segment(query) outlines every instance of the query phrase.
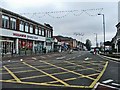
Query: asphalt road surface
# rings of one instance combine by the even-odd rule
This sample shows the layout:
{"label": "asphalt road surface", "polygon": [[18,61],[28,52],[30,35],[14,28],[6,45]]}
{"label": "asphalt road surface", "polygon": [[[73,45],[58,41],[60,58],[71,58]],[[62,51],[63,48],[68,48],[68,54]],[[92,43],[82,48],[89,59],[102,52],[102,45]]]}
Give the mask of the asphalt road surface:
{"label": "asphalt road surface", "polygon": [[[75,51],[71,54],[67,53],[67,52],[60,54],[58,53],[40,56],[24,58],[14,59],[2,61],[2,66],[0,69],[0,75],[2,75],[2,79],[0,81],[2,84],[2,86],[3,90],[9,88],[7,89],[14,88],[45,88],[49,90],[50,89],[59,89],[63,90],[67,88],[75,90],[76,89],[80,90],[83,89],[93,89],[104,85],[106,87],[112,88],[109,90],[118,90],[120,87],[120,81],[119,75],[120,63],[111,59],[107,59],[102,56],[98,55],[94,55],[86,51]],[[104,90],[102,89],[97,89],[100,90]]]}

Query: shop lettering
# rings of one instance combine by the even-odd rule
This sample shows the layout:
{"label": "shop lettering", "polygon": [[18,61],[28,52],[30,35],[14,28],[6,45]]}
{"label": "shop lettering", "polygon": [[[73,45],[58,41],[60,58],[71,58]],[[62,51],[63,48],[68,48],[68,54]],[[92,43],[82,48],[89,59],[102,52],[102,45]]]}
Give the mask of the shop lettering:
{"label": "shop lettering", "polygon": [[13,33],[13,36],[24,37],[25,37],[27,36],[23,34]]}
{"label": "shop lettering", "polygon": [[32,36],[27,35],[27,38],[36,39],[38,39],[38,37]]}

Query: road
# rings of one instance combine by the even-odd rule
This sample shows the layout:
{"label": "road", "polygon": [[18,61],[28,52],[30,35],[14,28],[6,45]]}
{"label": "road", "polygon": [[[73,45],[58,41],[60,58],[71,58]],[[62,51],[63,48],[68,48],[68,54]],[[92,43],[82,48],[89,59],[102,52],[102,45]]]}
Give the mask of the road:
{"label": "road", "polygon": [[73,88],[73,90],[77,89],[79,90],[84,88],[87,89],[92,89],[98,85],[106,85],[106,86],[111,88],[115,88],[115,90],[118,90],[119,88],[120,83],[119,78],[119,72],[118,72],[120,68],[120,63],[111,59],[107,59],[102,56],[98,55],[94,55],[86,51],[75,51],[71,54],[67,53],[67,52],[60,54],[58,53],[40,56],[36,56],[32,57],[7,60],[6,60],[2,62],[2,66],[0,70],[1,71],[0,73],[2,76],[2,80],[1,78],[0,82],[2,82],[2,87],[3,89],[8,88],[8,89],[13,88],[46,88],[51,89],[49,88],[56,89],[60,89],[62,90],[68,88]]}

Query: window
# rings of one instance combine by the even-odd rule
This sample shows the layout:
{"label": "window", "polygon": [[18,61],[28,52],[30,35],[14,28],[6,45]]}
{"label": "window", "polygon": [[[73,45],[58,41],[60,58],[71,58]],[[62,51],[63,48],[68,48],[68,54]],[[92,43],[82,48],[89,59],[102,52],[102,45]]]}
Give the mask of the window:
{"label": "window", "polygon": [[24,22],[22,21],[20,21],[19,28],[20,31],[24,31]]}
{"label": "window", "polygon": [[33,25],[30,25],[30,33],[33,33]]}
{"label": "window", "polygon": [[49,37],[51,37],[51,31],[49,31]]}
{"label": "window", "polygon": [[28,23],[25,23],[25,32],[28,32]]}
{"label": "window", "polygon": [[38,34],[38,27],[36,27],[35,30],[35,34]]}
{"label": "window", "polygon": [[42,31],[41,33],[41,28],[39,28],[39,35],[41,35]]}
{"label": "window", "polygon": [[47,37],[49,37],[49,30],[47,30]]}
{"label": "window", "polygon": [[2,15],[2,27],[5,28],[9,28],[9,17],[4,15]]}
{"label": "window", "polygon": [[10,18],[10,25],[11,29],[17,30],[16,29],[16,19],[14,18]]}
{"label": "window", "polygon": [[44,36],[44,29],[42,29],[42,36]]}

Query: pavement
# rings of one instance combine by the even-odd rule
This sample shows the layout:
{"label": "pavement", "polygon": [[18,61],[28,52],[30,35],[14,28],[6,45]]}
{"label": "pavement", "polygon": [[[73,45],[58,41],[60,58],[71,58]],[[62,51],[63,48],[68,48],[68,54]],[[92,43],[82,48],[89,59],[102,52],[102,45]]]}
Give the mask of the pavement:
{"label": "pavement", "polygon": [[[18,88],[16,89],[20,88],[24,89],[24,88],[28,89],[29,88],[35,89],[36,88],[45,88],[49,90],[50,89],[62,89],[60,90],[67,89],[71,89],[75,90],[88,89],[88,90],[95,89],[95,87],[98,82],[102,83],[103,80],[106,80],[106,77],[108,77],[108,74],[106,70],[107,68],[108,70],[112,67],[107,67],[110,65],[109,62],[112,64],[111,61],[109,61],[103,57],[98,56],[100,55],[95,55],[88,53],[90,52],[82,51],[77,51],[70,54],[66,53],[68,52],[60,53],[47,54],[45,55],[39,56],[23,57],[10,59],[2,61],[2,66],[0,70],[0,74],[2,75],[2,80],[1,78],[0,82],[2,82],[2,87],[3,89]],[[111,74],[112,75],[113,74],[117,75],[116,71]],[[114,78],[116,79],[114,80],[119,79],[114,77],[113,80]],[[104,75],[105,71],[107,74]],[[109,74],[111,73],[109,70]],[[118,88],[120,87],[116,87],[116,89]],[[96,89],[99,90],[101,89]]]}

